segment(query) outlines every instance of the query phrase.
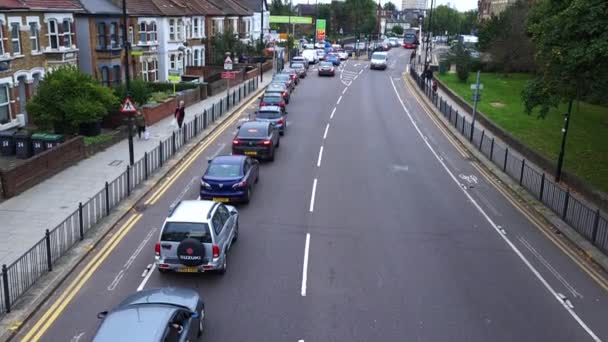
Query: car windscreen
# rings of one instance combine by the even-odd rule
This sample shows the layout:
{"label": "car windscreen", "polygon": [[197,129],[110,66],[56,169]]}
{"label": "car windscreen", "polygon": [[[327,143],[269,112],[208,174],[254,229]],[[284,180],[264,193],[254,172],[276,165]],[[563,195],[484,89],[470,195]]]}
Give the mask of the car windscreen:
{"label": "car windscreen", "polygon": [[254,127],[250,126],[249,127],[245,126],[242,126],[239,130],[238,136],[239,138],[250,139],[256,139],[265,138],[267,135],[267,129],[263,127],[259,126]]}
{"label": "car windscreen", "polygon": [[215,177],[237,177],[242,176],[241,167],[239,164],[229,164],[215,163],[211,163],[207,169],[206,176]]}
{"label": "car windscreen", "polygon": [[384,61],[386,58],[387,57],[383,54],[373,54],[372,56],[372,60]]}
{"label": "car windscreen", "polygon": [[331,67],[334,65],[331,63],[327,62],[323,62],[319,65],[322,67]]}
{"label": "car windscreen", "polygon": [[180,242],[188,238],[192,238],[204,243],[210,243],[212,242],[208,224],[206,223],[182,222],[166,222],[162,232],[161,241],[176,242]]}
{"label": "car windscreen", "polygon": [[257,119],[258,118],[265,119],[277,119],[281,117],[281,113],[276,111],[261,111],[256,114]]}

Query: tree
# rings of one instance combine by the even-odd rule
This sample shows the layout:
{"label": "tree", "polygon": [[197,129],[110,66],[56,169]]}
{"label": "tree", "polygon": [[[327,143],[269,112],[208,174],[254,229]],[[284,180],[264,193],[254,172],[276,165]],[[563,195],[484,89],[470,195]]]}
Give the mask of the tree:
{"label": "tree", "polygon": [[396,25],[392,27],[392,31],[395,35],[400,36],[402,36],[404,34],[404,30],[402,26],[398,25]]}
{"label": "tree", "polygon": [[460,34],[472,34],[476,32],[478,27],[478,10],[470,10],[460,14],[460,19],[459,17],[460,22],[459,31]]}
{"label": "tree", "polygon": [[389,11],[396,11],[396,5],[390,1],[386,3],[385,3],[383,7],[384,10]]}
{"label": "tree", "polygon": [[345,5],[348,10],[350,19],[354,30],[358,33],[368,34],[374,31],[376,27],[376,13],[377,3],[373,0],[346,0]]}
{"label": "tree", "polygon": [[[436,35],[443,35],[447,31],[452,34],[457,32],[459,28],[461,20],[461,14],[456,10],[445,5],[440,5],[433,9],[431,28],[431,31]],[[424,28],[426,29],[427,24],[424,24]]]}
{"label": "tree", "polygon": [[223,63],[224,58],[226,53],[235,53],[239,54],[247,51],[247,46],[240,41],[231,28],[229,28],[222,33],[218,34],[211,38],[211,47],[212,59],[214,64]]}
{"label": "tree", "polygon": [[469,76],[470,71],[471,67],[471,58],[469,53],[460,42],[450,51],[448,58],[449,62],[456,65],[456,71],[458,79],[462,82],[466,82]]}
{"label": "tree", "polygon": [[102,119],[108,112],[117,107],[118,99],[113,93],[112,89],[104,86],[90,76],[82,72],[76,66],[64,66],[47,73],[38,88],[37,93],[27,104],[27,110],[41,129],[48,130],[58,126],[65,129],[67,134],[73,134],[77,132],[80,124],[96,122]]}
{"label": "tree", "polygon": [[527,28],[535,49],[535,58],[538,68],[534,79],[529,82],[522,93],[526,111],[530,113],[536,108],[540,109],[539,116],[544,117],[550,109],[562,103],[574,100],[602,100],[606,103],[605,94],[608,87],[608,64],[605,59],[608,54],[608,15],[608,3],[604,0],[541,0],[532,5],[527,21]]}
{"label": "tree", "polygon": [[[148,102],[152,91],[150,87],[147,82],[140,78],[136,78],[131,81],[130,86],[130,98],[134,101],[136,105],[140,106]],[[119,102],[124,100],[127,95],[126,88],[126,84],[120,84],[113,87],[114,93],[117,98]]]}

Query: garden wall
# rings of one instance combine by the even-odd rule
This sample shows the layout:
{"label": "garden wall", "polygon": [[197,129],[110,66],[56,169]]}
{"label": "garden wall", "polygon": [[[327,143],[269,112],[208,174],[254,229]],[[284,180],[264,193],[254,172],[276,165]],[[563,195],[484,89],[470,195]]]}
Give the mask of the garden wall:
{"label": "garden wall", "polygon": [[156,104],[147,104],[143,106],[142,112],[145,118],[147,125],[152,125],[169,116],[173,115],[178,104],[181,100],[185,101],[185,105],[188,106],[192,105],[201,101],[201,95],[200,90],[197,88],[187,90],[177,93],[177,96],[169,99],[162,103]]}

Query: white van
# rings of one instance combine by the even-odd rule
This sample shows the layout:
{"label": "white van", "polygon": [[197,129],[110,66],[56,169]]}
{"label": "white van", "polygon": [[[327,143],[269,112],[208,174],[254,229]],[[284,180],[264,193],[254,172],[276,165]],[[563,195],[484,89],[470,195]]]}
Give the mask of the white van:
{"label": "white van", "polygon": [[319,58],[317,55],[316,50],[308,49],[304,49],[301,55],[306,58],[309,62],[310,64],[314,64],[318,63],[319,59]]}

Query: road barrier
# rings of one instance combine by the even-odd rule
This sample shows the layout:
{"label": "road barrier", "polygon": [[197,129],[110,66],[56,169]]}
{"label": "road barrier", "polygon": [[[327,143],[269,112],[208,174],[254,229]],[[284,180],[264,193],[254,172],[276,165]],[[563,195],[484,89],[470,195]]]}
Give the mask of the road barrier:
{"label": "road barrier", "polygon": [[471,131],[471,124],[467,119],[467,115],[461,115],[449,102],[432,90],[429,81],[417,73],[414,68],[410,68],[411,77],[429,100],[442,114],[449,123],[468,140],[486,157],[529,192],[533,196],[551,210],[604,253],[608,253],[608,220],[599,208],[592,208],[583,200],[559,184],[552,181],[551,176],[530,162],[512,153],[507,145],[502,145],[492,136],[484,130],[480,130],[476,127]]}
{"label": "road barrier", "polygon": [[3,264],[0,275],[0,284],[2,291],[0,298],[0,317],[9,312],[17,300],[40,278],[47,273],[52,271],[53,265],[90,231],[98,222],[108,215],[121,201],[130,196],[132,190],[138,186],[156,171],[182,147],[217,120],[228,112],[220,109],[226,108],[232,96],[232,107],[246,98],[235,96],[236,92],[243,92],[247,95],[259,88],[258,78],[253,78],[241,84],[237,89],[233,89],[232,94],[221,98],[179,129],[174,130],[172,135],[159,143],[157,147],[148,152],[132,166],[127,166],[124,172],[112,181],[106,183],[103,189],[85,203],[80,203],[77,209],[60,224],[51,230],[47,229],[43,238],[10,265]]}

